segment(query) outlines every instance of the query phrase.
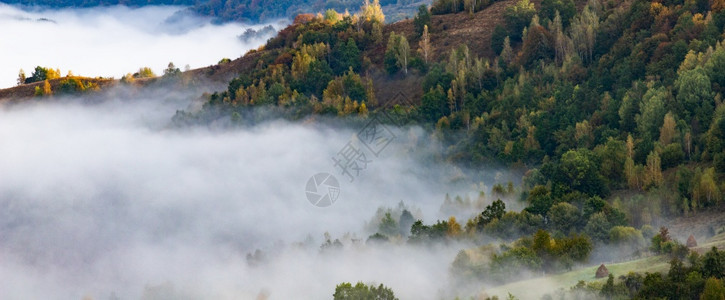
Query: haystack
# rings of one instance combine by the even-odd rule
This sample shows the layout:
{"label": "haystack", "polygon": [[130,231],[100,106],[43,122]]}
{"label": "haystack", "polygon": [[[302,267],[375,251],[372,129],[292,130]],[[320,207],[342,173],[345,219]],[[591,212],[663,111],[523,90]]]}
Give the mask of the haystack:
{"label": "haystack", "polygon": [[687,247],[691,248],[693,247],[697,247],[697,243],[693,235],[690,235],[686,243]]}
{"label": "haystack", "polygon": [[604,264],[601,264],[599,268],[597,270],[595,276],[597,278],[601,278],[608,277],[609,273],[608,269],[606,268]]}

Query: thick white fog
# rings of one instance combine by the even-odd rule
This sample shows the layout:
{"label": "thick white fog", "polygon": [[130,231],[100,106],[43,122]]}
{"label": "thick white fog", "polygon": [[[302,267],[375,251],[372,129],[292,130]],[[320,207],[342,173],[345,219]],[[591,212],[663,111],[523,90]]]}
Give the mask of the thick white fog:
{"label": "thick white fog", "polygon": [[[18,71],[22,68],[29,77],[36,66],[59,68],[63,76],[70,70],[76,75],[94,77],[98,76],[119,78],[128,73],[133,73],[142,67],[149,67],[160,75],[171,61],[182,70],[188,64],[192,69],[216,64],[222,58],[234,59],[263,44],[269,36],[262,36],[242,42],[238,37],[248,29],[259,29],[269,24],[246,25],[235,23],[212,25],[209,20],[188,15],[173,15],[183,7],[169,6],[154,6],[139,8],[120,6],[98,8],[24,11],[14,6],[0,4],[0,71],[0,89],[16,85]],[[281,25],[277,22],[270,24],[279,30]]]}
{"label": "thick white fog", "polygon": [[[102,103],[84,105],[73,99],[33,103],[0,108],[0,277],[0,299],[108,299],[112,294],[121,299],[138,299],[145,295],[181,299],[253,299],[261,294],[274,299],[330,299],[336,284],[344,281],[385,283],[402,299],[429,299],[445,288],[450,265],[461,246],[424,250],[419,247],[398,246],[391,249],[361,246],[370,233],[364,229],[379,206],[396,207],[401,200],[422,214],[427,224],[435,220],[446,191],[455,193],[445,181],[433,180],[430,173],[445,173],[451,170],[418,161],[409,154],[411,137],[427,135],[420,129],[393,129],[398,136],[352,183],[336,172],[331,159],[350,139],[357,128],[343,129],[326,126],[272,121],[253,127],[229,129],[172,129],[167,126],[174,111],[187,107],[189,97],[163,98],[163,93],[130,99],[120,96]],[[340,181],[340,198],[332,207],[314,207],[305,197],[305,185],[310,175],[326,171],[335,174]],[[324,232],[342,240],[347,250],[320,252]],[[260,248],[264,256],[251,265],[245,255]],[[358,245],[351,239],[362,239]]]}

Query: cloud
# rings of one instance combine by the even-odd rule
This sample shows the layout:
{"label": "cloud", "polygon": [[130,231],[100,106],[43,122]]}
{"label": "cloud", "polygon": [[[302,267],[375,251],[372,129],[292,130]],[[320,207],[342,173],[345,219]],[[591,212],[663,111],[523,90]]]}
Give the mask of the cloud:
{"label": "cloud", "polygon": [[63,76],[71,69],[74,74],[93,77],[99,76],[119,78],[127,73],[132,73],[146,65],[160,75],[169,62],[174,62],[177,67],[182,68],[187,64],[193,68],[203,67],[217,63],[222,58],[236,58],[264,43],[269,35],[262,36],[242,42],[238,37],[248,29],[261,29],[269,24],[278,29],[284,25],[278,22],[254,25],[234,23],[214,26],[209,20],[184,14],[174,14],[183,7],[167,6],[153,6],[138,8],[118,6],[95,8],[53,10],[32,10],[26,11],[0,3],[0,26],[3,30],[0,46],[0,87],[9,87],[15,85],[18,71],[22,68],[29,77],[36,66],[60,68]]}
{"label": "cloud", "polygon": [[[365,226],[379,207],[396,207],[401,200],[421,211],[427,224],[439,218],[439,208],[446,192],[454,194],[465,189],[445,181],[455,170],[428,159],[425,138],[430,134],[418,128],[391,128],[397,138],[364,168],[352,183],[341,175],[331,160],[360,128],[356,126],[328,126],[325,122],[297,123],[270,121],[251,127],[226,129],[202,127],[174,129],[167,126],[175,110],[190,107],[192,95],[163,90],[151,92],[110,91],[104,101],[64,98],[0,108],[0,168],[4,174],[0,184],[0,281],[8,283],[0,292],[1,299],[79,299],[86,295],[103,300],[113,293],[121,299],[136,299],[153,293],[205,299],[249,299],[264,291],[274,300],[298,297],[329,298],[336,284],[345,281],[379,282],[392,287],[400,298],[426,298],[445,289],[450,264],[462,245],[429,249],[414,247],[370,248],[352,242],[353,237],[364,241],[370,233]],[[332,207],[320,208],[310,204],[304,195],[307,178],[318,172],[330,172],[340,179],[340,198]],[[347,249],[341,252],[319,252],[324,232],[343,240]],[[267,259],[259,266],[250,265],[244,256],[260,248]]]}

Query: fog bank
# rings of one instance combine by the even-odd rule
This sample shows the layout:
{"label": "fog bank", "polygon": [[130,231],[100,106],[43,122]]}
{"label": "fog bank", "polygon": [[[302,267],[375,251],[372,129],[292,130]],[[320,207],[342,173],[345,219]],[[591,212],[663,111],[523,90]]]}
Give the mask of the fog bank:
{"label": "fog bank", "polygon": [[[270,38],[270,34],[243,40],[237,38],[248,29],[258,30],[269,24],[257,24],[253,25],[234,23],[214,25],[207,19],[184,14],[173,15],[184,7],[170,6],[150,6],[139,8],[130,8],[123,6],[53,10],[22,10],[14,6],[0,4],[0,27],[3,31],[0,41],[0,88],[10,87],[16,84],[18,71],[22,68],[29,77],[36,65],[60,69],[63,76],[70,70],[76,75],[94,77],[98,76],[119,78],[128,73],[134,73],[141,67],[151,67],[159,76],[170,62],[174,62],[177,67],[183,69],[188,64],[192,69],[216,64],[222,58],[236,59],[249,50],[257,48]],[[280,30],[281,23],[273,22],[275,28]]]}
{"label": "fog bank", "polygon": [[[165,295],[177,299],[250,299],[262,292],[272,299],[297,298],[303,290],[305,298],[316,299],[331,297],[336,284],[345,281],[381,282],[391,287],[401,299],[429,297],[445,288],[450,264],[462,245],[430,250],[405,246],[387,249],[363,246],[370,233],[365,226],[379,206],[396,207],[401,201],[421,212],[427,224],[444,217],[438,211],[446,193],[463,193],[444,179],[456,174],[456,169],[417,159],[428,151],[416,143],[429,134],[418,128],[390,128],[397,138],[376,157],[370,154],[368,166],[351,182],[336,169],[332,159],[360,128],[340,128],[311,123],[290,123],[278,120],[248,128],[214,129],[202,127],[173,130],[167,125],[175,111],[189,106],[189,96],[139,96],[133,93],[119,93],[133,98],[118,97],[96,104],[82,104],[76,99],[58,99],[0,108],[0,168],[4,174],[0,184],[0,280],[6,283],[0,291],[1,299],[79,299],[85,296],[106,300],[112,294],[122,299],[137,299],[144,296]],[[340,197],[331,207],[322,208],[312,205],[305,196],[306,181],[319,171],[334,174],[340,182]],[[346,251],[321,252],[324,232],[344,241]],[[265,257],[260,264],[250,264],[245,255],[260,249]]]}

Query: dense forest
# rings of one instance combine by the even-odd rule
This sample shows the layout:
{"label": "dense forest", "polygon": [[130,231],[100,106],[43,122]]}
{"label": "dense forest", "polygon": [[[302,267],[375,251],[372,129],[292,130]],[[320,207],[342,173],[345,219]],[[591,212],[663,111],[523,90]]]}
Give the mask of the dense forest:
{"label": "dense forest", "polygon": [[[444,243],[453,239],[468,239],[483,244],[492,238],[509,242],[501,251],[494,251],[488,263],[479,264],[462,250],[451,268],[463,281],[473,278],[493,282],[504,280],[523,269],[559,273],[588,260],[594,248],[610,245],[632,255],[665,255],[672,258],[670,272],[611,276],[604,285],[581,284],[571,290],[611,298],[654,298],[722,299],[725,259],[717,247],[700,254],[669,235],[661,220],[722,210],[725,164],[725,109],[721,95],[725,88],[724,1],[601,1],[545,0],[535,4],[526,0],[511,1],[502,13],[504,22],[492,29],[488,52],[465,45],[437,45],[432,33],[445,33],[449,25],[438,20],[453,13],[462,20],[483,13],[497,2],[470,0],[436,0],[430,8],[422,5],[407,30],[395,33],[392,26],[383,26],[385,18],[378,2],[365,4],[359,13],[351,14],[329,10],[320,15],[298,20],[259,50],[257,67],[244,71],[227,85],[229,89],[209,95],[201,112],[178,112],[174,119],[177,125],[203,123],[223,119],[240,125],[260,107],[270,108],[293,120],[319,115],[351,119],[370,118],[384,113],[398,124],[417,125],[431,130],[434,138],[445,146],[444,160],[470,166],[498,163],[528,170],[520,187],[494,187],[494,197],[517,199],[527,206],[521,211],[506,211],[504,202],[495,201],[483,209],[481,214],[460,225],[454,218],[427,225],[403,213],[383,216],[379,232],[368,241],[387,241],[402,235],[412,244]],[[420,83],[406,93],[423,95],[394,105],[376,97],[376,85],[386,82],[402,83],[412,80]],[[722,228],[711,228],[711,236],[721,233]]]}

